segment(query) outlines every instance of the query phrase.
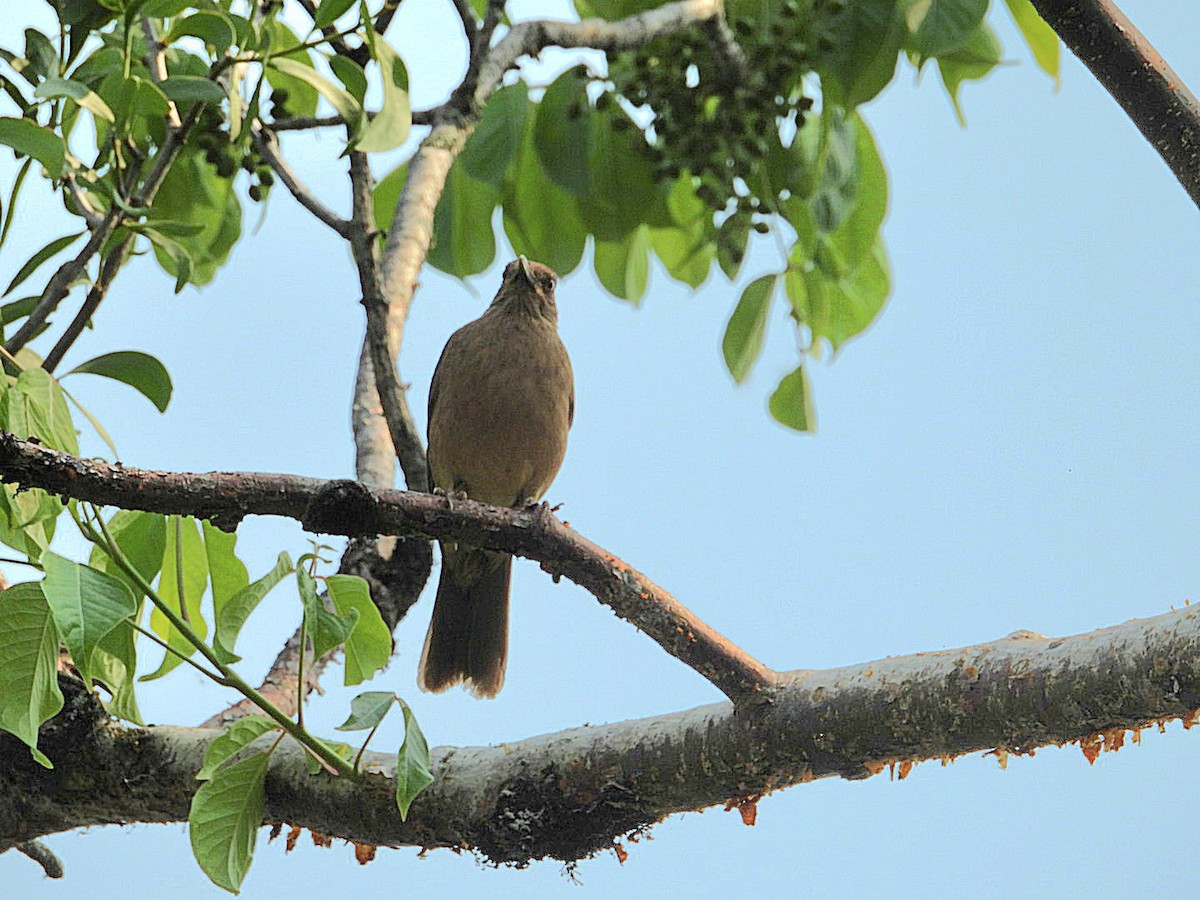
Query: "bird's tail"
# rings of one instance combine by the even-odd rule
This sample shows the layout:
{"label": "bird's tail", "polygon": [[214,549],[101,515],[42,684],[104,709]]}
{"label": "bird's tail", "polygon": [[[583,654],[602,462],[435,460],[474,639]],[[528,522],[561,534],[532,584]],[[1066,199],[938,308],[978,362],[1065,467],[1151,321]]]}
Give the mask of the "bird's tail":
{"label": "bird's tail", "polygon": [[477,698],[493,698],[502,688],[506,671],[509,592],[512,556],[491,552],[443,547],[443,561],[432,618],[425,640],[419,667],[418,684],[422,691],[441,692],[460,682]]}

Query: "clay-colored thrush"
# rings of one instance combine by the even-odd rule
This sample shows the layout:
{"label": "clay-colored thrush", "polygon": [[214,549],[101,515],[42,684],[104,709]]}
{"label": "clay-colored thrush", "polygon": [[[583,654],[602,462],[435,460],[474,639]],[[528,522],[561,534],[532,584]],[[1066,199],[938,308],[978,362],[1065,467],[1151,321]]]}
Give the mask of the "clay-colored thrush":
{"label": "clay-colored thrush", "polygon": [[[485,313],[450,336],[434,372],[429,396],[428,456],[432,485],[450,497],[463,496],[495,506],[523,507],[541,499],[561,465],[574,412],[573,374],[568,355],[557,333],[556,274],[546,266],[520,258],[507,265],[500,290]],[[442,542],[442,565],[435,604],[420,661],[419,687],[437,693],[461,682],[477,697],[493,697],[502,687],[506,667],[511,555]]]}

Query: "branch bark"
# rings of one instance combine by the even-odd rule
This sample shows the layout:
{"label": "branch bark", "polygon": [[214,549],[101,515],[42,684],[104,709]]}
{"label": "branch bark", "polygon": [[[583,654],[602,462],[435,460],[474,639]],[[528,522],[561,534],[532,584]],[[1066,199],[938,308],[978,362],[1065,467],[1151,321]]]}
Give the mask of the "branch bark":
{"label": "branch bark", "polygon": [[0,431],[0,474],[3,480],[98,504],[163,513],[187,514],[210,519],[220,527],[231,528],[249,514],[282,516],[299,520],[308,531],[363,538],[381,534],[449,540],[530,557],[556,578],[564,576],[582,586],[670,653],[708,679],[732,700],[753,704],[768,699],[779,675],[720,635],[647,577],[554,518],[546,505],[521,509],[493,507],[467,500],[450,500],[424,493],[369,489],[360,483],[261,473],[173,473],[142,470],[76,457]]}
{"label": "branch bark", "polygon": [[1200,207],[1200,102],[1144,36],[1111,0],[1033,0],[1034,7],[1071,50],[1087,67],[1120,105],[1149,142],[1154,146],[1192,200]]}
{"label": "branch bark", "polygon": [[[1089,760],[1122,744],[1126,731],[1181,717],[1190,728],[1200,704],[1200,608],[1188,608],[1083,635],[1053,639],[1026,632],[972,647],[891,658],[827,671],[790,673],[772,703],[748,712],[723,703],[651,718],[583,728],[491,747],[434,748],[435,781],[416,801],[402,823],[393,800],[394,756],[368,753],[368,776],[359,784],[307,774],[299,749],[285,744],[274,756],[267,782],[267,821],[299,824],[318,832],[374,845],[469,848],[493,862],[522,864],[544,856],[573,861],[611,846],[614,840],[673,814],[719,804],[750,806],[764,793],[826,777],[865,778],[897,765],[902,778],[913,763],[977,752],[1026,753],[1042,746],[1078,742]],[[52,773],[33,763],[17,740],[0,734],[0,833],[12,844],[68,829],[101,824],[184,820],[205,747],[220,732],[172,727],[125,729],[79,707],[92,701],[76,687],[65,712],[44,727],[41,746],[56,765]]]}

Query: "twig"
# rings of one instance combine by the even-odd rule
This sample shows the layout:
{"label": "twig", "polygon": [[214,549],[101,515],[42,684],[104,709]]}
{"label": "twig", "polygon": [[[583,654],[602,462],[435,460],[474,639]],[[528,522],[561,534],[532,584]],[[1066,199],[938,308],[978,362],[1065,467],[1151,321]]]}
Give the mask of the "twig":
{"label": "twig", "polygon": [[[152,81],[157,84],[161,84],[168,76],[166,65],[165,47],[160,40],[153,22],[149,17],[143,17],[141,23],[146,45],[146,63]],[[178,128],[182,124],[176,103],[168,98],[167,124],[169,128]]]}
{"label": "twig", "polygon": [[[273,120],[266,124],[272,132],[278,132],[306,130],[328,127],[344,127],[347,122],[339,115],[333,114],[325,116],[289,117]],[[433,110],[415,110],[412,114],[412,121],[414,125],[427,126],[433,123]],[[373,119],[376,113],[369,110],[365,112],[368,120]]]}
{"label": "twig", "polygon": [[65,355],[84,330],[105,297],[108,290],[132,248],[134,241],[133,236],[129,235],[115,248],[104,262],[98,279],[89,292],[82,306],[42,363],[42,368],[52,373]]}
{"label": "twig", "polygon": [[[65,297],[76,280],[84,271],[89,261],[105,244],[126,217],[126,213],[114,204],[102,221],[92,232],[90,239],[78,255],[60,266],[52,276],[34,308],[23,324],[3,346],[9,353],[14,354],[31,340]],[[188,134],[206,104],[197,103],[191,109],[179,128],[169,130],[140,191],[131,198],[128,205],[134,208],[141,208],[150,204],[186,141]]]}
{"label": "twig", "polygon": [[52,879],[61,879],[64,874],[64,868],[58,857],[42,842],[38,840],[30,840],[15,845],[15,849],[30,858],[41,866],[46,876]]}
{"label": "twig", "polygon": [[79,214],[84,220],[89,230],[93,231],[103,223],[104,215],[95,208],[80,187],[73,173],[68,173],[63,177],[63,182],[77,208]]}
{"label": "twig", "polygon": [[252,141],[261,158],[266,162],[297,201],[318,219],[344,238],[349,239],[351,230],[351,223],[339,216],[318,200],[308,187],[303,184],[279,153],[279,145],[274,135],[267,129],[255,124],[252,130]]}
{"label": "twig", "polygon": [[1064,42],[1111,94],[1150,143],[1154,146],[1192,200],[1200,207],[1200,102],[1150,43],[1111,0],[1033,0],[1033,5]]}
{"label": "twig", "polygon": [[474,12],[468,0],[453,0],[454,7],[460,19],[467,42],[467,46],[472,50],[472,56],[475,47],[478,28]]}
{"label": "twig", "polygon": [[169,473],[143,470],[75,457],[0,431],[0,472],[4,480],[99,504],[170,514],[188,514],[229,524],[250,514],[294,517],[312,532],[358,536],[378,534],[416,535],[513,553],[539,561],[548,572],[570,578],[738,702],[766,698],[777,681],[777,674],[736,647],[644,575],[558,521],[545,505],[523,509],[499,508],[464,500],[451,504],[431,494],[370,489],[352,482],[329,482],[297,476],[256,473]]}
{"label": "twig", "polygon": [[374,23],[375,31],[381,35],[385,34],[391,24],[393,18],[398,10],[401,0],[386,0],[384,5],[376,17]]}

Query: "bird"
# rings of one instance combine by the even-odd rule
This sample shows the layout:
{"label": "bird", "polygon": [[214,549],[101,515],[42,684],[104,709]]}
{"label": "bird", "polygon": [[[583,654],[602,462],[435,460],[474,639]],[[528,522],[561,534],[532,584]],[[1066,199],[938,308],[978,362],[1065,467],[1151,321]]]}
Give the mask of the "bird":
{"label": "bird", "polygon": [[[448,339],[432,376],[428,407],[427,451],[431,485],[451,501],[462,496],[490,505],[523,508],[541,500],[562,464],[574,415],[574,380],[570,359],[557,331],[556,285],[559,277],[548,267],[520,256],[506,266],[500,287],[486,312],[458,330]],[[419,663],[418,686],[424,691],[439,693],[461,682],[476,698],[493,698],[505,682],[512,555],[441,541],[442,563],[434,607]]]}

